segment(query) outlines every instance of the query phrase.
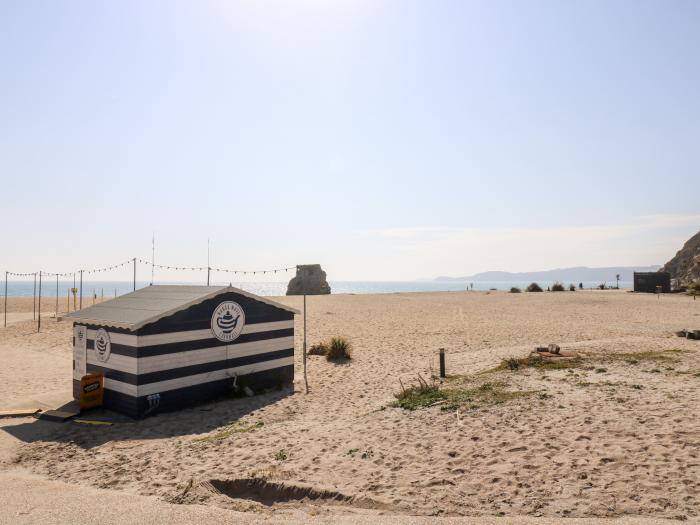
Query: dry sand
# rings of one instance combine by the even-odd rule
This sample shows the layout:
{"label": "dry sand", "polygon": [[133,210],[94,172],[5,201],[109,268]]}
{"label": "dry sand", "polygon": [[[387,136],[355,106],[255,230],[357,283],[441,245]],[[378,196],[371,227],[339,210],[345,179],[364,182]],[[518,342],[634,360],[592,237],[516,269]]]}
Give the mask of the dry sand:
{"label": "dry sand", "polygon": [[[700,342],[676,338],[671,332],[683,328],[700,328],[700,303],[685,296],[652,296],[610,291],[515,294],[489,292],[323,296],[308,299],[308,339],[310,343],[341,333],[354,342],[354,359],[345,365],[331,364],[321,357],[309,357],[310,395],[302,394],[301,357],[298,351],[296,392],[275,392],[244,399],[229,399],[136,422],[127,421],[108,426],[48,423],[31,419],[0,420],[0,486],[14,487],[30,502],[34,496],[26,473],[40,477],[42,483],[79,484],[79,491],[106,489],[105,501],[125,494],[158,499],[153,512],[170,512],[166,502],[203,504],[209,521],[298,520],[371,522],[399,520],[424,523],[431,516],[451,516],[450,523],[482,523],[485,518],[531,516],[497,523],[530,523],[537,516],[552,524],[554,518],[625,517],[626,523],[642,523],[641,517],[697,520],[700,510]],[[31,321],[18,322],[0,331],[0,407],[54,406],[70,398],[70,325],[50,320],[39,335]],[[437,365],[437,348],[447,348],[448,373],[463,376],[464,388],[477,389],[486,382],[520,394],[500,405],[471,400],[457,413],[439,406],[411,411],[391,407],[400,379],[407,384],[420,373],[426,378]],[[568,370],[526,369],[479,374],[509,356],[524,356],[536,345],[554,342],[586,356],[583,366]],[[269,506],[252,500],[228,497],[226,481],[249,478],[264,479],[289,497],[296,485],[343,501],[293,501]],[[299,308],[301,298],[280,298],[283,302]],[[297,349],[301,348],[301,316],[297,320]],[[143,500],[124,498],[136,506]]]}

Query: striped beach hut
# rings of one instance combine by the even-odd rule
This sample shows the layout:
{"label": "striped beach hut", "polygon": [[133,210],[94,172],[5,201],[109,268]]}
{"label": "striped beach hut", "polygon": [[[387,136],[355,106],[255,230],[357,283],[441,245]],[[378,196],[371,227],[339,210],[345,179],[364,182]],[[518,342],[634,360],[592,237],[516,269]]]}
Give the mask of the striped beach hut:
{"label": "striped beach hut", "polygon": [[232,388],[248,386],[253,390],[291,384],[294,376],[294,315],[299,311],[273,301],[230,286],[159,286],[146,287],[114,299],[66,315],[73,323],[73,396],[78,399],[80,391],[80,379],[87,373],[104,373],[104,406],[138,419],[157,410],[173,410],[230,392]]}

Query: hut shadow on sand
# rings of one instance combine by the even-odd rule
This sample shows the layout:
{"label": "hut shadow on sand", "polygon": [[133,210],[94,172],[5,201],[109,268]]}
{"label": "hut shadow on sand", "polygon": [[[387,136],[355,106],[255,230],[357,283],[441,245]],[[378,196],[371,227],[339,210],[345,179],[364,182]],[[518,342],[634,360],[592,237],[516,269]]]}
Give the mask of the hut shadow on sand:
{"label": "hut shadow on sand", "polygon": [[80,423],[69,419],[63,422],[48,421],[39,419],[14,425],[8,424],[1,426],[1,430],[26,443],[40,442],[73,443],[84,449],[90,449],[112,441],[148,440],[174,437],[203,435],[224,426],[233,424],[245,416],[254,416],[256,411],[294,394],[294,388],[290,386],[282,389],[242,398],[220,398],[209,403],[193,406],[170,412],[158,412],[140,420],[131,419],[106,409],[96,409],[86,412],[75,418],[110,423],[106,424]]}

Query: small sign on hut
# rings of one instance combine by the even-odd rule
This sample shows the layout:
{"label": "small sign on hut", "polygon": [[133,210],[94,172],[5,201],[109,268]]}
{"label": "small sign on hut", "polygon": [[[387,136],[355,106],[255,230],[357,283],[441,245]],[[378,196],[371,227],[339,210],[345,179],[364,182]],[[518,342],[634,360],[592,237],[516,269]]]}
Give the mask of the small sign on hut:
{"label": "small sign on hut", "polygon": [[291,384],[294,377],[294,316],[298,310],[230,286],[171,286],[151,286],[67,315],[74,323],[73,351],[74,355],[73,392],[76,399],[80,399],[80,380],[88,373],[104,374],[104,406],[138,419],[157,410],[171,410],[207,400],[231,391],[235,384],[249,386],[253,390]]}

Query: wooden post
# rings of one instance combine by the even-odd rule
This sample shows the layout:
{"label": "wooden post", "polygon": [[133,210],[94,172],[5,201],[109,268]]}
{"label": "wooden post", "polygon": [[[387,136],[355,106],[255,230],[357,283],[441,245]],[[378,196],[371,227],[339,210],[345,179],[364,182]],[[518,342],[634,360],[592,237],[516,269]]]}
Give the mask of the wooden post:
{"label": "wooden post", "polygon": [[55,310],[55,316],[57,323],[58,321],[59,314],[58,310],[59,292],[59,277],[57,273],[56,278],[56,296],[55,305],[56,303]]}
{"label": "wooden post", "polygon": [[41,324],[41,299],[42,277],[42,273],[40,270],[39,275],[39,284],[38,305],[38,324],[37,331],[40,332]]}
{"label": "wooden post", "polygon": [[7,305],[8,283],[8,273],[10,273],[6,271],[5,281],[5,285],[4,308],[4,327],[8,326],[7,325]]}
{"label": "wooden post", "polygon": [[207,286],[211,285],[210,284],[210,273],[211,267],[208,266],[207,269]]}
{"label": "wooden post", "polygon": [[307,373],[307,352],[306,329],[306,320],[307,316],[306,301],[306,294],[304,294],[303,299],[303,371],[305,387],[305,393],[308,394],[309,392]]}
{"label": "wooden post", "polygon": [[440,347],[439,351],[440,371],[440,375],[441,379],[446,377],[445,366],[445,349]]}
{"label": "wooden post", "polygon": [[83,288],[83,270],[80,270],[80,287],[79,292],[80,296],[79,301],[79,309],[82,310],[82,306]]}

